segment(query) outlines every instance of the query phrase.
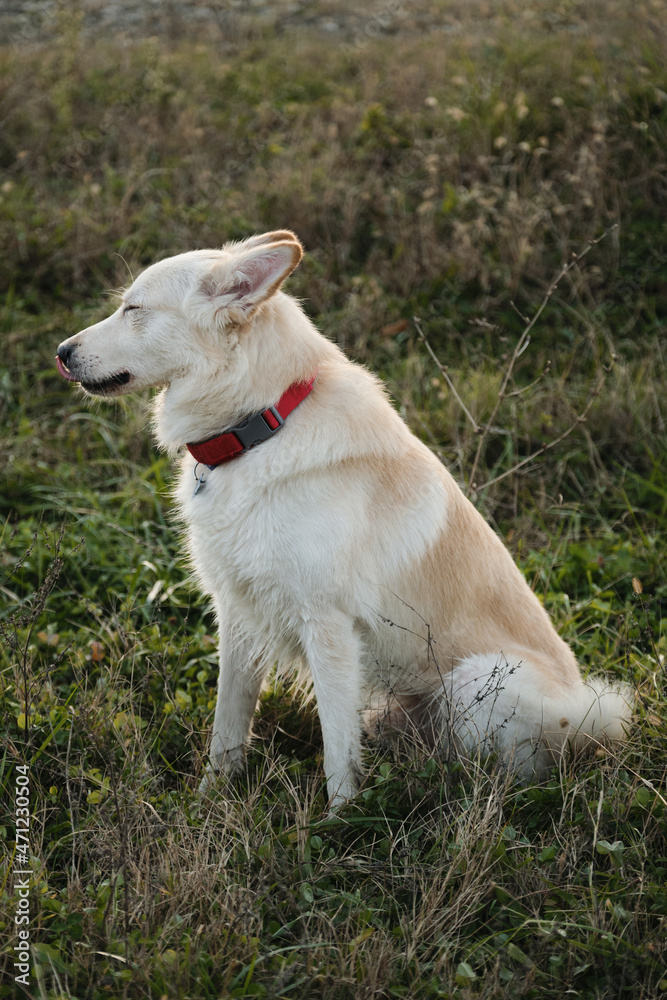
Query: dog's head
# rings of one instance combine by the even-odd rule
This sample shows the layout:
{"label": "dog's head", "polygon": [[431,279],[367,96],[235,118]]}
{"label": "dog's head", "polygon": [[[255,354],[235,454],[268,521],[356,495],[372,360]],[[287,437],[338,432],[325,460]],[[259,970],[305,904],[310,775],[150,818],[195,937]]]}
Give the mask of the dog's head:
{"label": "dog's head", "polygon": [[[163,386],[194,366],[201,365],[205,355],[223,366],[238,339],[300,261],[302,254],[301,244],[292,232],[283,230],[252,237],[240,243],[227,245],[220,250],[193,251],[162,260],[146,269],[123,294],[120,306],[111,316],[62,342],[57,349],[56,362],[59,373],[68,380],[78,382],[89,394],[108,397],[151,386]],[[202,340],[207,350],[202,354]]]}

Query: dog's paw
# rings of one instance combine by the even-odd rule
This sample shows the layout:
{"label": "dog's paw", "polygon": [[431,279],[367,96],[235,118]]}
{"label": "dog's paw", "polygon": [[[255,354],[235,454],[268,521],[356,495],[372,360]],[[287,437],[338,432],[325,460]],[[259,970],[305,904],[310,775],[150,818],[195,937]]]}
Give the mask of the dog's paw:
{"label": "dog's paw", "polygon": [[215,768],[209,763],[206,767],[204,774],[198,786],[198,795],[205,795],[213,789],[218,781],[221,772]]}
{"label": "dog's paw", "polygon": [[327,818],[335,818],[341,809],[351,802],[355,798],[359,791],[359,783],[351,782],[340,788],[329,798],[327,813]]}
{"label": "dog's paw", "polygon": [[225,753],[212,754],[205,768],[198,790],[200,795],[210,792],[220,781],[221,777],[230,778],[242,771],[245,759],[243,747],[239,747]]}

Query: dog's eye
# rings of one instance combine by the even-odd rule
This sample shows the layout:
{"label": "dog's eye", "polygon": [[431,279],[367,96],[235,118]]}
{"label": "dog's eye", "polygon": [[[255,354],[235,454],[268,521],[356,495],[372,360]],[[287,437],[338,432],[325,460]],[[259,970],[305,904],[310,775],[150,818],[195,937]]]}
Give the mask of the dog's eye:
{"label": "dog's eye", "polygon": [[129,305],[125,305],[123,311],[123,315],[129,311],[138,309],[141,307],[138,305],[127,304]]}

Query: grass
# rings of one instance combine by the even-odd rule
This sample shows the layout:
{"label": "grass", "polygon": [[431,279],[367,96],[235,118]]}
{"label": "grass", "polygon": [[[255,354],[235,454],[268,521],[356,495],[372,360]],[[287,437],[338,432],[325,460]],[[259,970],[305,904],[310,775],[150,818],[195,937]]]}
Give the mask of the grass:
{"label": "grass", "polygon": [[[665,325],[667,76],[660,2],[632,9],[610,3],[521,5],[500,5],[493,21],[475,10],[458,15],[460,31],[415,33],[399,17],[395,35],[377,41],[362,31],[327,43],[307,29],[281,35],[254,22],[239,22],[221,47],[205,38],[91,42],[62,7],[58,34],[49,45],[0,48],[0,279],[7,290],[0,316],[1,513],[0,636],[4,877],[0,880],[1,998],[27,995],[14,980],[17,767],[30,765],[31,996],[46,998],[493,998],[659,998],[667,989],[667,798],[664,691],[667,487]],[[105,292],[159,256],[287,225],[299,232],[309,253],[289,285],[324,332],[383,375],[412,429],[432,446],[501,533],[583,667],[632,681],[638,690],[637,727],[624,751],[565,766],[540,787],[508,784],[489,762],[452,762],[413,747],[375,741],[367,746],[368,777],[358,798],[332,820],[326,817],[316,708],[277,682],[263,696],[245,773],[209,798],[195,796],[214,705],[216,657],[213,619],[188,579],[170,514],[170,463],[151,448],[144,397],[91,406],[56,377],[53,356],[57,342],[105,314]],[[608,231],[561,279],[522,347],[521,336],[562,266]],[[439,3],[428,16],[450,24],[451,7]]]}

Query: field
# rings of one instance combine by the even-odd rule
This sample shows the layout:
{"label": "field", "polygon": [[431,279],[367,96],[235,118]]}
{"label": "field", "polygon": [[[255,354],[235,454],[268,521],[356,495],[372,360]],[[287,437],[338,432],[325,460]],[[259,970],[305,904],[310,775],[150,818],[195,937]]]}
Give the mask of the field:
{"label": "field", "polygon": [[[203,29],[158,35],[90,36],[73,6],[61,5],[49,41],[21,40],[0,46],[0,534],[0,704],[3,872],[0,881],[0,998],[206,1000],[246,997],[354,1000],[397,998],[657,998],[667,993],[667,625],[667,64],[666,3],[528,2],[449,4],[380,4],[338,34],[320,26],[344,4],[311,4],[321,21],[283,26],[234,13],[220,37]],[[288,285],[323,332],[385,379],[396,406],[502,536],[584,668],[630,681],[637,690],[636,724],[626,747],[562,766],[542,785],[517,787],[489,761],[467,762],[390,741],[368,741],[362,793],[335,816],[327,818],[317,709],[295,690],[275,681],[263,695],[244,774],[202,799],[196,793],[214,707],[216,668],[215,624],[182,556],[170,504],[171,463],[151,447],[147,396],[93,404],[55,374],[56,344],[114,309],[114,291],[158,257],[285,226],[298,232],[308,253]],[[30,986],[15,982],[20,913],[29,913]],[[17,790],[29,788],[29,851],[17,834]],[[31,869],[28,895],[17,890],[17,869]]]}

